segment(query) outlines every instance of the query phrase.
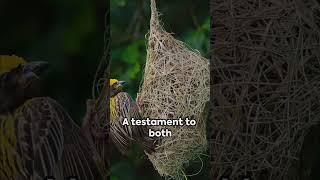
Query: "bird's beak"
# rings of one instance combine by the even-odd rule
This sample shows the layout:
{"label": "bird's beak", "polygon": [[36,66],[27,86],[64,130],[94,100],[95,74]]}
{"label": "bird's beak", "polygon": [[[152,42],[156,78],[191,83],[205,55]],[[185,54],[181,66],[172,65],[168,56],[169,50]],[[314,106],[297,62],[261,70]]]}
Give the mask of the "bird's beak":
{"label": "bird's beak", "polygon": [[47,69],[49,64],[46,62],[40,61],[36,61],[34,62],[30,62],[24,65],[23,66],[23,70],[24,74],[36,74],[34,75],[38,76],[42,73]]}
{"label": "bird's beak", "polygon": [[23,74],[21,81],[25,86],[29,86],[32,83],[38,80],[40,80],[40,74],[44,72],[48,67],[48,63],[47,62],[37,61],[38,62],[33,62],[27,63],[22,66]]}
{"label": "bird's beak", "polygon": [[118,83],[120,87],[121,85],[121,87],[125,85],[127,83],[124,81],[119,81]]}
{"label": "bird's beak", "polygon": [[115,85],[115,89],[119,91],[121,91],[125,83],[125,81],[117,81],[119,82]]}

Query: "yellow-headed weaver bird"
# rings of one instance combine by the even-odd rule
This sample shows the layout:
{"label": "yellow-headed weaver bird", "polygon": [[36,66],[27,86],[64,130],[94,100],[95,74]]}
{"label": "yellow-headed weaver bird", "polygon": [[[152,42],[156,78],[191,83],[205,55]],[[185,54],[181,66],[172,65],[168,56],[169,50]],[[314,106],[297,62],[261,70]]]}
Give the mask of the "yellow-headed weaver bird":
{"label": "yellow-headed weaver bird", "polygon": [[[156,144],[156,140],[148,137],[147,127],[143,126],[122,125],[124,118],[127,118],[129,122],[132,118],[141,119],[138,106],[128,93],[124,92],[123,89],[124,81],[119,81],[115,79],[110,79],[108,83],[104,82],[104,86],[99,96],[96,100],[87,100],[87,113],[82,124],[82,129],[88,140],[94,144],[100,156],[104,161],[106,165],[108,161],[108,154],[110,154],[110,148],[108,140],[109,136],[112,142],[123,155],[128,155],[133,145],[134,144],[138,144],[148,153],[153,153]],[[110,97],[110,101],[107,103],[108,97]],[[105,110],[109,105],[109,111]]]}
{"label": "yellow-headed weaver bird", "polygon": [[103,179],[101,169],[95,164],[98,160],[94,149],[87,143],[86,139],[80,132],[79,128],[65,111],[63,107],[54,100],[47,97],[41,97],[39,93],[40,75],[47,67],[47,63],[43,62],[33,62],[27,63],[23,59],[16,56],[0,56],[0,180],[42,180],[49,176],[55,179],[64,179],[71,176],[79,177],[77,179],[94,180]]}
{"label": "yellow-headed weaver bird", "polygon": [[142,146],[143,149],[149,153],[154,151],[155,141],[154,139],[148,137],[147,130],[146,126],[140,126],[122,125],[124,118],[127,118],[129,122],[132,118],[137,119],[141,119],[138,106],[128,93],[123,91],[123,85],[126,83],[123,81],[119,81],[116,79],[109,79],[110,93],[110,136],[112,141],[120,152],[123,154],[127,154],[133,144],[136,143]]}

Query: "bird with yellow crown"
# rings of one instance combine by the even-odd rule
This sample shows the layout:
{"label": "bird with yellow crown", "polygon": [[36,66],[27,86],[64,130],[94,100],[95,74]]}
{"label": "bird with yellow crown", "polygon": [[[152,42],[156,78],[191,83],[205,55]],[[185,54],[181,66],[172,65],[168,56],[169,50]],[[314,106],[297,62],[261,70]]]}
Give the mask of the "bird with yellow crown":
{"label": "bird with yellow crown", "polygon": [[110,89],[110,133],[111,139],[120,152],[126,154],[130,149],[133,144],[136,143],[142,146],[142,148],[148,152],[154,151],[154,146],[155,140],[148,137],[147,130],[145,126],[139,126],[123,125],[123,121],[126,117],[130,121],[131,118],[137,119],[141,119],[138,106],[128,93],[123,91],[123,85],[126,83],[123,81],[119,81],[116,79],[110,79],[109,83]]}
{"label": "bird with yellow crown", "polygon": [[[87,118],[84,119],[82,126],[82,128],[89,140],[96,144],[96,148],[99,152],[103,154],[103,147],[106,143],[105,141],[99,142],[99,140],[109,138],[105,135],[109,134],[112,142],[116,147],[123,155],[127,155],[130,151],[134,144],[138,144],[145,151],[149,153],[153,152],[156,142],[156,140],[148,137],[147,130],[145,126],[133,126],[129,124],[131,123],[125,124],[123,122],[125,118],[130,122],[131,118],[137,119],[141,119],[138,106],[128,93],[123,90],[123,87],[125,83],[124,81],[120,81],[116,79],[111,79],[105,85],[110,92],[110,100],[108,104],[110,112],[108,118],[111,120],[107,123],[106,116],[102,118],[97,117],[100,111],[102,111],[104,115],[105,110],[99,110],[101,106],[100,104],[105,103],[107,95],[106,88],[104,88],[104,92],[102,92],[97,100],[88,101],[87,106]],[[105,127],[109,127],[109,133],[105,132]],[[100,128],[97,128],[97,125],[91,126],[94,124],[100,124]]]}
{"label": "bird with yellow crown", "polygon": [[46,97],[41,97],[38,90],[38,86],[40,81],[40,75],[47,67],[47,63],[43,62],[33,62],[27,63],[21,57],[14,56],[0,56],[0,180],[22,180],[26,179],[38,180],[42,180],[49,176],[55,179],[64,179],[68,177],[76,177],[87,180],[99,179],[103,179],[102,170],[97,165],[99,158],[95,152],[95,149],[87,143],[85,136],[81,134],[80,128],[72,121],[70,117],[60,105],[53,99]]}

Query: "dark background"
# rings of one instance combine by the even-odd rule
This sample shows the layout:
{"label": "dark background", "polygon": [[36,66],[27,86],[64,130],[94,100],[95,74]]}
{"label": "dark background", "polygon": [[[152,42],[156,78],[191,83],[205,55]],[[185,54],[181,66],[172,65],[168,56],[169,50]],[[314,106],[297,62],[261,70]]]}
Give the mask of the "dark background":
{"label": "dark background", "polygon": [[44,1],[38,0],[24,1],[0,0],[0,41],[0,54],[14,54],[23,58],[27,61],[46,61],[50,63],[50,67],[44,78],[44,93],[49,96],[55,99],[65,107],[75,121],[79,123],[85,111],[85,100],[91,97],[91,90],[94,74],[99,60],[103,54],[104,39],[103,36],[105,30],[104,17],[109,4],[104,0],[50,0]]}
{"label": "dark background", "polygon": [[[80,124],[85,113],[85,99],[91,98],[92,85],[95,72],[104,50],[105,14],[109,8],[111,11],[111,40],[112,44],[111,51],[111,76],[118,79],[127,81],[126,90],[135,98],[142,76],[146,53],[146,41],[145,36],[148,31],[150,14],[149,1],[143,0],[111,0],[110,5],[107,0],[48,0],[44,1],[38,0],[25,1],[11,0],[0,0],[0,54],[14,54],[23,58],[27,61],[46,61],[50,63],[50,67],[43,77],[43,90],[44,94],[53,98],[63,105],[74,121]],[[180,1],[160,0],[157,5],[163,16],[161,16],[167,32],[173,32],[178,39],[186,42],[193,48],[198,49],[205,57],[209,58],[209,4],[208,0],[194,1],[190,0]],[[151,164],[140,151],[134,150],[129,157],[121,157],[116,151],[112,152],[111,180],[161,179]],[[208,156],[203,156],[204,167],[200,174],[188,179],[209,179],[208,171],[209,167]],[[202,163],[196,162],[187,170],[187,174],[195,174],[200,168]]]}

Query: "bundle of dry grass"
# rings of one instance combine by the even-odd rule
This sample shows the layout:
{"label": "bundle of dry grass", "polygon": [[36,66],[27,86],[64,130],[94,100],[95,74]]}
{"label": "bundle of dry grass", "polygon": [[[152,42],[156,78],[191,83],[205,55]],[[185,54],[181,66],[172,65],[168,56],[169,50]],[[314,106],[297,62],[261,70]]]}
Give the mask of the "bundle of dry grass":
{"label": "bundle of dry grass", "polygon": [[[299,159],[299,154],[306,132],[311,125],[319,120],[320,114],[320,73],[320,47],[319,14],[320,10],[319,5],[314,1],[304,2],[300,0],[288,1],[270,1],[238,0],[234,1],[216,0],[211,3],[213,24],[212,29],[214,34],[213,51],[214,57],[212,61],[213,73],[213,90],[212,95],[214,99],[211,141],[212,163],[212,173],[215,180],[222,176],[230,176],[230,179],[237,179],[245,174],[253,179],[264,180],[306,179],[305,175],[310,172],[299,169],[299,171],[292,171]],[[298,177],[289,177],[295,173],[301,173]]]}
{"label": "bundle of dry grass", "polygon": [[[154,0],[151,0],[151,11],[150,30],[148,40],[148,49],[143,82],[138,97],[141,104],[143,117],[148,117],[154,119],[158,119],[189,118],[197,120],[196,126],[188,126],[166,127],[172,131],[172,137],[163,138],[157,146],[155,152],[147,155],[160,175],[177,179],[185,176],[183,169],[183,165],[200,156],[207,147],[205,118],[203,114],[206,104],[209,100],[209,61],[201,56],[200,53],[187,47],[183,42],[177,40],[169,33],[164,30],[159,21],[158,14]],[[154,127],[157,129],[164,128],[164,127]]]}

